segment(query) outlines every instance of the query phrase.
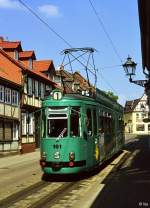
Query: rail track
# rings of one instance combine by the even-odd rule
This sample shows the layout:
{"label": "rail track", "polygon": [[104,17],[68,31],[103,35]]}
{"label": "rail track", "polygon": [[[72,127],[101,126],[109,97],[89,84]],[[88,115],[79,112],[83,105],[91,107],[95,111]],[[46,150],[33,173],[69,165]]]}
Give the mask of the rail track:
{"label": "rail track", "polygon": [[55,203],[56,202],[62,198],[68,193],[74,189],[75,188],[79,186],[79,182],[68,182],[66,183],[59,188],[57,189],[49,195],[47,195],[30,206],[29,208],[42,208],[40,207],[48,208],[54,205]]}
{"label": "rail track", "polygon": [[94,194],[94,188],[96,188],[95,193],[100,189],[103,184],[104,178],[109,178],[109,174],[113,175],[127,159],[129,157],[130,153],[126,151],[122,153],[117,155],[106,163],[98,170],[93,174],[88,175],[83,177],[74,177],[76,176],[70,177],[68,176],[64,182],[64,178],[57,177],[57,180],[54,180],[52,176],[45,181],[40,181],[9,196],[1,200],[0,201],[0,208],[40,208],[45,207],[43,208],[56,207],[67,207],[65,206],[74,207],[80,207],[80,203],[85,204],[85,208],[89,206],[84,203],[88,200],[91,202],[91,195]]}
{"label": "rail track", "polygon": [[39,208],[43,207],[45,208],[56,202],[62,196],[69,191],[70,191],[80,182],[58,182],[60,183],[54,182],[49,182],[41,181],[28,187],[16,193],[15,193],[0,201],[0,207],[3,208],[9,208],[9,207],[13,208],[13,207],[17,208],[24,207],[35,208]]}

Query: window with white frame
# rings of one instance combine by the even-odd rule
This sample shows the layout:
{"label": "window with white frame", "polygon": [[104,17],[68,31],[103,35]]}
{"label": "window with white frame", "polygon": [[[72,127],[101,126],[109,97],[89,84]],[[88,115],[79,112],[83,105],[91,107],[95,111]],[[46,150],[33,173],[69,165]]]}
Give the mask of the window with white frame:
{"label": "window with white frame", "polygon": [[18,123],[13,123],[13,140],[18,140],[18,135],[19,137],[18,131],[19,127],[18,129]]}
{"label": "window with white frame", "polygon": [[45,88],[45,95],[48,96],[52,90],[52,86],[48,85],[46,85]]}
{"label": "window with white frame", "polygon": [[143,124],[137,124],[136,127],[136,131],[145,131],[145,125]]}
{"label": "window with white frame", "polygon": [[4,100],[4,86],[0,85],[0,101],[3,102]]}
{"label": "window with white frame", "polygon": [[33,88],[32,83],[32,79],[30,78],[28,78],[28,95],[32,95],[32,86]]}
{"label": "window with white frame", "polygon": [[44,88],[44,84],[42,82],[41,85],[41,98],[44,98],[45,92]]}
{"label": "window with white frame", "polygon": [[27,83],[25,81],[24,86],[24,93],[27,94]]}
{"label": "window with white frame", "polygon": [[14,90],[12,90],[12,104],[14,105],[18,105],[18,99],[19,101],[18,96],[19,96],[18,91]]}
{"label": "window with white frame", "polygon": [[41,97],[41,84],[42,83],[38,82],[38,96]]}
{"label": "window with white frame", "polygon": [[29,132],[28,132],[31,136],[33,134],[34,130],[34,118],[32,113],[29,113],[28,116],[28,128]]}
{"label": "window with white frame", "polygon": [[35,97],[38,97],[39,92],[38,94],[39,91],[38,88],[39,84],[38,86],[38,81],[35,80]]}
{"label": "window with white frame", "polygon": [[11,103],[11,89],[9,88],[5,88],[5,102],[9,104]]}
{"label": "window with white frame", "polygon": [[142,113],[141,116],[143,118],[147,117],[146,116],[146,113]]}
{"label": "window with white frame", "polygon": [[73,83],[72,86],[72,90],[74,91],[78,91],[80,88],[80,84],[78,83]]}
{"label": "window with white frame", "polygon": [[22,120],[21,118],[22,122],[22,135],[26,135],[27,131],[27,117],[26,113],[22,113]]}
{"label": "window with white frame", "polygon": [[136,122],[138,122],[140,117],[139,113],[136,113]]}

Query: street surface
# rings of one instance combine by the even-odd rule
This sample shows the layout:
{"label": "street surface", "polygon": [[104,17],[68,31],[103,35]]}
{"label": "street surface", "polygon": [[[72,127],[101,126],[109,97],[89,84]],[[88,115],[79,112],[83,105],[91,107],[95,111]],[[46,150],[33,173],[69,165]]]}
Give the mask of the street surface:
{"label": "street surface", "polygon": [[39,159],[40,155],[39,151],[22,155],[18,155],[0,158],[0,208],[28,208],[26,207],[35,208],[45,208],[49,207],[56,208],[64,207],[83,208],[109,208],[113,207],[118,208],[150,207],[150,168],[149,164],[150,152],[150,145],[148,137],[141,137],[137,138],[126,138],[126,145],[124,151],[105,164],[98,170],[90,174],[82,175],[77,177],[73,176],[68,177],[51,177],[46,181],[41,180],[42,172],[39,165]]}
{"label": "street surface", "polygon": [[37,182],[41,180],[41,171],[39,167],[39,161],[38,163],[39,155],[39,151],[37,152],[31,153],[23,155],[10,156],[8,157],[0,158],[0,199],[1,199],[14,193],[19,190],[21,190],[32,184]]}

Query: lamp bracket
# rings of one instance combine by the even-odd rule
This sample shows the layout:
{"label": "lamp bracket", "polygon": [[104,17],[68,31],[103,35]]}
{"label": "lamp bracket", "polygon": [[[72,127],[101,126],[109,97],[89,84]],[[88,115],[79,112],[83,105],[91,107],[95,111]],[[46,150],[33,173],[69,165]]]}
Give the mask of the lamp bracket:
{"label": "lamp bracket", "polygon": [[136,84],[140,86],[145,87],[145,85],[147,82],[147,80],[132,80],[131,76],[130,75],[129,81],[132,83]]}

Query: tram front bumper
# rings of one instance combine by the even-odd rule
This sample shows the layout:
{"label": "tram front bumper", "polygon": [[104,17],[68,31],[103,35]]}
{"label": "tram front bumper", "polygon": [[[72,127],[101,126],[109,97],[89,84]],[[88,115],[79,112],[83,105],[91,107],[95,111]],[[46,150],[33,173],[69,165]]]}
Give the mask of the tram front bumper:
{"label": "tram front bumper", "polygon": [[58,169],[62,168],[66,167],[64,168],[68,167],[72,168],[75,167],[79,167],[86,166],[86,160],[78,161],[61,162],[53,162],[42,160],[40,160],[40,164],[42,168],[47,168],[49,167],[55,169],[59,168]]}

